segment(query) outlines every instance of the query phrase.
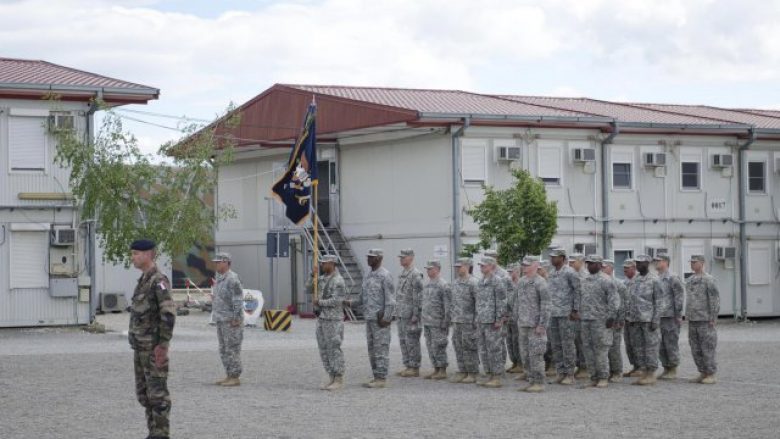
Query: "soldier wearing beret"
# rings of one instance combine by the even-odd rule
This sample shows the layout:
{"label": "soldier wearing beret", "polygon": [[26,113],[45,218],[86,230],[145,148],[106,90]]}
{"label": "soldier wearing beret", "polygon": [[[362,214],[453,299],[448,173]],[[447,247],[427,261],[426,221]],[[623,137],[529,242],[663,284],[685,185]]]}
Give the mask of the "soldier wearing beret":
{"label": "soldier wearing beret", "polygon": [[155,260],[155,244],[152,240],[141,239],[133,242],[131,246],[131,260],[136,269],[143,271],[133,294],[128,334],[130,344],[134,352],[134,367],[136,390],[136,396],[140,404],[145,408],[149,439],[170,438],[169,421],[171,401],[167,386],[167,378],[169,362],[168,351],[173,332],[175,320],[175,306],[170,293],[170,285],[166,276],[158,270]]}

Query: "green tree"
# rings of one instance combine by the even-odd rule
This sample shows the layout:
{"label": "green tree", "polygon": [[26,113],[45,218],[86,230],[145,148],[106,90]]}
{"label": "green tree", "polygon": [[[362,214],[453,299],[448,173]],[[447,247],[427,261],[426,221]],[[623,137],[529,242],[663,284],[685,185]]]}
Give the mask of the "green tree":
{"label": "green tree", "polygon": [[[235,212],[231,205],[219,205],[216,209],[205,203],[205,198],[216,190],[217,168],[232,161],[233,142],[229,135],[219,134],[217,123],[206,127],[192,123],[182,127],[182,140],[164,144],[159,148],[157,158],[140,151],[136,137],[124,129],[121,117],[100,103],[105,112],[101,126],[92,141],[70,129],[49,129],[57,141],[56,163],[70,169],[69,184],[83,220],[96,220],[98,244],[104,249],[104,260],[129,264],[129,246],[132,241],[141,237],[156,240],[160,252],[173,256],[188,251],[195,243],[208,241],[218,220],[234,216]],[[220,121],[222,127],[237,125],[237,116],[228,116]],[[227,114],[233,114],[230,107]]]}
{"label": "green tree", "polygon": [[534,178],[525,170],[513,170],[514,184],[508,189],[498,190],[491,186],[484,187],[485,199],[467,212],[479,226],[481,240],[477,243],[465,245],[461,253],[465,256],[469,256],[482,250],[490,248],[496,243],[499,263],[504,264],[519,260],[526,255],[539,254],[549,246],[557,228],[557,206],[555,201],[548,201],[543,181]]}

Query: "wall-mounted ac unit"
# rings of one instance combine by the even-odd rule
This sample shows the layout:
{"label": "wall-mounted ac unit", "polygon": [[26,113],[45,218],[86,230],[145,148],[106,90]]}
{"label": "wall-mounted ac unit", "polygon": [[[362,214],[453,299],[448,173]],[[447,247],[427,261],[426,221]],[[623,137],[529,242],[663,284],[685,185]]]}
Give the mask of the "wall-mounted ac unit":
{"label": "wall-mounted ac unit", "polygon": [[733,166],[733,154],[712,154],[711,164],[713,168],[727,168]]}
{"label": "wall-mounted ac unit", "polygon": [[719,260],[732,260],[736,258],[736,248],[732,246],[713,246],[713,255],[714,259]]}
{"label": "wall-mounted ac unit", "polygon": [[574,148],[573,151],[573,158],[574,162],[584,163],[585,162],[594,162],[596,159],[596,153],[595,149],[591,148]]}
{"label": "wall-mounted ac unit", "polygon": [[668,257],[669,253],[668,248],[662,247],[651,247],[647,246],[649,247],[645,247],[645,254],[651,257],[652,258],[654,258],[660,255],[667,255]]}
{"label": "wall-mounted ac unit", "polygon": [[581,253],[586,256],[596,254],[597,250],[597,244],[591,243],[574,243],[574,253]]}
{"label": "wall-mounted ac unit", "polygon": [[666,153],[645,153],[643,162],[645,167],[662,167],[666,166]]}
{"label": "wall-mounted ac unit", "polygon": [[99,310],[102,312],[120,312],[124,311],[127,307],[127,301],[123,293],[100,293]]}
{"label": "wall-mounted ac unit", "polygon": [[521,147],[517,146],[498,146],[496,149],[496,154],[497,160],[502,161],[516,161],[521,160]]}
{"label": "wall-mounted ac unit", "polygon": [[77,232],[76,229],[70,228],[56,228],[51,230],[51,240],[50,242],[52,246],[71,246],[75,244]]}

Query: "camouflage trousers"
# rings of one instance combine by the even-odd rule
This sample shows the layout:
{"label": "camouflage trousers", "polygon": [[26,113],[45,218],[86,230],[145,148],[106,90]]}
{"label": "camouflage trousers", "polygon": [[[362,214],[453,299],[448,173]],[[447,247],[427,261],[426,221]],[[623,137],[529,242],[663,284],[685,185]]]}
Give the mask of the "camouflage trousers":
{"label": "camouflage trousers", "polygon": [[405,367],[412,368],[419,368],[421,361],[421,344],[420,339],[422,331],[421,327],[419,323],[411,323],[410,319],[399,318],[397,321],[397,330],[402,356],[402,360]]}
{"label": "camouflage trousers", "polygon": [[716,328],[705,321],[691,321],[689,324],[689,342],[693,358],[699,372],[705,374],[715,374],[717,371],[716,352],[717,346],[717,332]]}
{"label": "camouflage trousers", "polygon": [[581,330],[582,344],[588,370],[592,381],[607,379],[609,377],[610,367],[608,353],[613,341],[613,329],[607,328],[605,320],[584,320],[579,323],[581,323]]}
{"label": "camouflage trousers", "polygon": [[611,330],[612,332],[612,342],[608,352],[609,366],[609,370],[611,374],[618,374],[622,375],[623,371],[623,358],[621,348],[624,328],[615,328]]}
{"label": "camouflage trousers", "polygon": [[637,367],[636,359],[635,358],[633,346],[631,344],[630,330],[630,326],[631,322],[626,321],[623,330],[623,338],[625,346],[625,350],[630,364],[633,369]]}
{"label": "camouflage trousers", "polygon": [[519,329],[516,322],[507,322],[507,332],[505,342],[508,356],[510,361],[514,364],[523,364],[520,349],[520,344]]}
{"label": "camouflage trousers", "polygon": [[493,323],[480,323],[478,327],[479,333],[479,346],[481,361],[485,374],[498,375],[503,375],[506,362],[506,354],[504,338],[505,337],[504,328],[495,329]]}
{"label": "camouflage trousers", "polygon": [[344,330],[343,322],[338,320],[330,320],[318,319],[316,327],[316,337],[320,355],[323,365],[327,373],[331,376],[343,376],[345,367],[344,356],[341,348]]}
{"label": "camouflage trousers", "polygon": [[584,353],[582,344],[581,325],[580,321],[574,322],[575,332],[576,364],[577,368],[587,368],[587,362]]}
{"label": "camouflage trousers", "polygon": [[430,326],[426,325],[424,328],[425,339],[430,361],[433,367],[438,368],[447,367],[448,363],[447,353],[448,337],[449,331],[448,327],[443,328],[435,326]]}
{"label": "camouflage trousers", "polygon": [[375,379],[386,379],[389,365],[389,348],[391,340],[391,326],[381,328],[376,320],[370,320],[366,322],[366,328],[367,346],[371,368]]}
{"label": "camouflage trousers", "polygon": [[519,348],[523,364],[528,377],[528,382],[532,384],[544,384],[545,372],[545,367],[544,356],[547,346],[547,335],[546,331],[540,335],[536,334],[534,327],[518,327]]}
{"label": "camouflage trousers", "polygon": [[476,374],[479,373],[479,361],[478,334],[477,325],[469,323],[455,323],[452,334],[452,340],[459,372]]}
{"label": "camouflage trousers", "polygon": [[567,316],[563,317],[552,317],[550,321],[550,326],[548,330],[548,337],[551,343],[553,358],[553,362],[559,375],[573,375],[576,359],[575,336],[575,323],[569,320]]}
{"label": "camouflage trousers", "polygon": [[635,366],[640,370],[648,372],[652,372],[656,370],[658,366],[658,353],[659,349],[660,335],[658,330],[652,331],[650,329],[651,322],[631,322],[629,325],[629,335],[631,346],[634,352]]}
{"label": "camouflage trousers", "polygon": [[140,404],[145,408],[146,420],[150,436],[170,437],[169,419],[171,407],[171,401],[167,385],[168,363],[159,368],[155,364],[152,351],[134,351],[134,365],[136,396]]}
{"label": "camouflage trousers", "polygon": [[679,344],[680,327],[673,317],[666,318],[662,317],[660,321],[660,331],[661,339],[659,353],[660,361],[664,368],[676,367],[680,364]]}
{"label": "camouflage trousers", "polygon": [[241,347],[243,339],[243,323],[236,327],[232,327],[228,321],[223,322],[217,322],[217,332],[219,344],[219,351],[221,360],[226,372],[227,376],[236,378],[240,376],[242,372],[241,357]]}

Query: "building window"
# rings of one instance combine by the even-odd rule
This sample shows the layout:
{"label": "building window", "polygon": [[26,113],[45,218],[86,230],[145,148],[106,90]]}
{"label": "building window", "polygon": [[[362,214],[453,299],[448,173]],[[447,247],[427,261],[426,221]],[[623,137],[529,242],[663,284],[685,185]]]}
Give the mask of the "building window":
{"label": "building window", "polygon": [[631,163],[613,163],[612,166],[613,169],[612,178],[613,189],[632,189]]}
{"label": "building window", "polygon": [[625,275],[623,273],[623,265],[626,260],[633,258],[633,250],[614,250],[614,257],[613,257],[615,269],[614,273],[616,277],[621,279],[625,279]]}
{"label": "building window", "polygon": [[681,181],[683,190],[696,190],[700,189],[700,162],[681,162]]}
{"label": "building window", "polygon": [[766,193],[766,163],[762,161],[748,161],[748,193]]}
{"label": "building window", "polygon": [[485,183],[487,180],[487,172],[486,141],[473,141],[464,140],[462,144],[461,153],[461,169],[462,179],[464,183]]}
{"label": "building window", "polygon": [[540,144],[538,148],[538,176],[546,185],[557,186],[561,184],[562,148],[558,145],[546,145]]}
{"label": "building window", "polygon": [[47,147],[45,122],[46,118],[42,117],[12,116],[8,118],[9,128],[9,155],[10,169],[13,171],[41,171],[45,170],[46,160],[46,147]]}

